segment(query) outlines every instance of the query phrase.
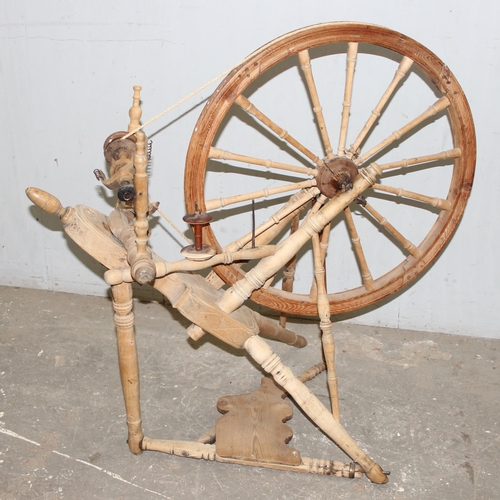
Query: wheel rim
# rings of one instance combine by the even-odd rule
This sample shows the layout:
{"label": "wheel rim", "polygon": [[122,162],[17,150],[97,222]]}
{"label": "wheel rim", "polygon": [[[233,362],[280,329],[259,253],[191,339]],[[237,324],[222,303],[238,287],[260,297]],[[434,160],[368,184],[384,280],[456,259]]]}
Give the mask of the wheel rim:
{"label": "wheel rim", "polygon": [[[377,26],[354,23],[328,23],[305,28],[285,35],[266,45],[250,56],[222,82],[207,104],[198,121],[188,149],[185,174],[185,194],[187,210],[192,212],[196,201],[202,210],[214,203],[206,193],[205,179],[214,161],[218,162],[222,154],[218,143],[231,117],[231,111],[240,107],[235,102],[238,97],[250,93],[250,103],[260,89],[259,78],[269,80],[266,75],[274,73],[286,59],[290,62],[289,67],[307,66],[307,55],[311,57],[314,77],[315,64],[321,65],[324,57],[340,57],[338,47],[347,47],[352,61],[353,47],[357,44],[357,66],[354,81],[362,71],[360,55],[371,56],[381,51],[396,69],[395,76],[403,58],[409,58],[414,62],[381,109],[381,117],[376,119],[360,142],[360,152],[357,161],[368,155],[358,166],[367,165],[374,160],[379,164],[395,163],[391,159],[386,163],[384,156],[392,154],[396,161],[404,157],[394,156],[395,144],[401,146],[409,135],[410,142],[422,133],[426,142],[425,130],[439,120],[449,128],[449,143],[445,148],[429,151],[424,148],[410,155],[419,158],[460,149],[460,156],[441,162],[448,171],[441,176],[441,163],[419,162],[415,167],[387,168],[383,174],[380,189],[370,190],[368,209],[351,206],[345,213],[343,223],[349,236],[347,241],[354,249],[354,263],[366,276],[366,270],[360,263],[365,255],[372,278],[372,284],[364,277],[357,287],[347,280],[344,284],[341,278],[332,284],[328,297],[332,313],[342,313],[368,306],[394,293],[416,278],[432,263],[451,237],[460,220],[472,185],[475,162],[475,138],[472,117],[465,97],[458,83],[447,67],[430,51],[415,41],[396,32]],[[425,119],[422,125],[412,126],[402,138],[371,154],[381,142],[370,143],[372,134],[390,108],[395,109],[397,97],[410,75],[422,75],[430,81],[430,88],[436,95],[423,109],[443,99],[450,104],[434,118]],[[366,242],[366,234],[371,235],[367,220],[377,230],[387,228],[378,216],[377,203],[382,206],[386,203],[405,208],[408,203],[426,221],[424,235],[419,233],[414,250],[410,245],[403,249],[408,255],[387,269],[375,263]],[[317,130],[323,150],[305,148],[320,158],[326,155],[335,158],[340,153],[343,139],[347,157],[352,138],[359,138],[360,127],[349,117],[346,137],[342,139],[342,123],[347,111],[347,116],[353,115],[357,86],[346,83],[352,73],[348,67],[337,72],[344,80],[343,86],[344,98],[350,89],[354,96],[352,104],[346,106],[346,100],[336,104],[341,113],[339,131],[325,136],[321,129],[331,126],[326,112],[314,113]],[[251,297],[255,302],[283,312],[304,315],[317,315],[317,306],[313,294],[284,291],[273,285],[255,291]],[[431,208],[431,201],[407,197],[414,192],[403,182],[403,191],[393,192],[402,186],[386,181],[404,170],[411,173],[414,182],[422,172],[432,172],[431,176],[439,176],[441,183],[440,190],[448,189],[442,196],[433,196],[434,180],[430,179],[420,194],[432,198],[438,197],[447,208]],[[238,265],[217,266],[214,271],[227,283],[232,284],[243,276],[244,272]],[[304,69],[300,72],[312,108],[318,109],[324,102],[325,98],[319,87],[316,96],[308,85]],[[204,240],[221,250],[221,233],[217,234],[217,222],[204,230]],[[248,155],[249,147],[243,156],[224,166],[228,171],[240,169],[242,165],[261,157]],[[319,166],[310,156],[303,161],[288,162],[285,164],[313,169]],[[399,248],[406,245],[407,239],[398,231],[402,238],[389,232],[390,244]],[[326,260],[327,276],[338,275],[337,262]],[[339,235],[341,221],[332,223],[332,236]],[[311,177],[304,171],[285,173],[302,176],[301,183]],[[361,238],[361,254],[355,250],[356,231]],[[286,128],[280,121],[271,118],[273,124]],[[281,175],[283,171],[272,166],[271,171]],[[249,210],[250,203],[247,199],[242,210]],[[328,153],[328,139],[334,152]],[[326,55],[319,54],[316,58],[314,52],[326,51]],[[275,197],[283,197],[285,193],[276,192]],[[251,189],[243,189],[244,193],[254,193]],[[354,219],[355,233],[351,232]],[[431,215],[422,215],[426,209]],[[336,253],[328,251],[329,255],[334,257]],[[365,234],[360,236],[361,225]],[[314,100],[320,98],[320,106]],[[299,152],[302,161],[305,154]],[[262,121],[256,120],[260,128]],[[366,115],[360,123],[366,122]],[[272,207],[270,213],[277,211]],[[250,117],[255,121],[255,114]]]}

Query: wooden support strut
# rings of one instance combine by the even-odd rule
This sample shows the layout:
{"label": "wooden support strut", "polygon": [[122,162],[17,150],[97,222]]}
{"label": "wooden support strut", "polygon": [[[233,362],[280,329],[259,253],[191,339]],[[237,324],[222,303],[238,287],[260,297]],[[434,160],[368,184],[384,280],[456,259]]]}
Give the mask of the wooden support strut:
{"label": "wooden support strut", "polygon": [[329,303],[326,291],[326,283],[324,259],[321,253],[319,233],[312,236],[314,259],[314,271],[317,288],[317,300],[318,314],[320,318],[320,326],[322,333],[321,337],[323,353],[327,370],[327,381],[330,397],[331,407],[333,416],[337,422],[340,422],[340,415],[338,393],[338,385],[335,367],[335,348],[333,336],[331,332],[332,326]]}
{"label": "wooden support strut", "polygon": [[362,477],[363,471],[359,465],[340,462],[302,457],[302,463],[298,466],[283,464],[279,464],[257,461],[247,461],[242,459],[221,457],[216,454],[216,446],[213,444],[207,444],[198,442],[154,439],[145,437],[143,441],[143,449],[148,450],[157,451],[183,457],[200,459],[242,465],[247,465],[289,471],[348,478],[358,478]]}
{"label": "wooden support strut", "polygon": [[[283,273],[282,285],[282,289],[287,292],[292,292],[296,269],[297,263],[297,255],[294,255],[286,264]],[[299,225],[300,214],[296,214],[292,219],[291,228],[291,234],[295,233],[298,229]],[[280,312],[280,326],[285,327],[286,325],[286,313]]]}
{"label": "wooden support strut", "polygon": [[245,348],[252,357],[264,370],[272,375],[274,379],[299,405],[309,417],[314,422],[355,462],[360,465],[369,479],[373,482],[380,484],[386,483],[389,479],[380,466],[376,463],[363,451],[342,426],[319,400],[298,378],[294,376],[291,370],[283,364],[281,360],[264,340],[257,336],[252,336],[245,343]]}
{"label": "wooden support strut", "polygon": [[131,452],[135,454],[142,453],[141,445],[143,437],[140,403],[140,391],[138,359],[134,328],[134,316],[132,310],[132,287],[130,283],[123,283],[112,287],[113,307],[115,312],[114,319],[116,330],[118,356],[121,381],[125,405],[128,430],[128,445]]}

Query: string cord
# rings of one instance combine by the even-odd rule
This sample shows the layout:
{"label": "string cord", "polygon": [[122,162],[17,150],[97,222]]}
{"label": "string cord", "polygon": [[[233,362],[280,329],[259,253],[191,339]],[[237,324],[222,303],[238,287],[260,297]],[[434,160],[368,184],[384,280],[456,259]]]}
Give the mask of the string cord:
{"label": "string cord", "polygon": [[188,244],[192,245],[193,241],[186,236],[175,224],[160,208],[157,208],[156,211],[170,224],[173,229],[177,231],[177,233],[185,239]]}
{"label": "string cord", "polygon": [[[227,70],[221,73],[206,83],[183,98],[163,111],[122,137],[121,140],[126,139],[161,117],[171,111],[197,94],[231,72],[246,62],[253,54],[252,54]],[[174,223],[168,216],[158,208],[157,209],[158,213],[170,224],[172,228],[190,244],[192,244],[192,242]]]}
{"label": "string cord", "polygon": [[166,109],[152,118],[133,130],[129,132],[120,139],[122,140],[126,139],[145,127],[161,117],[177,107],[191,98],[195,95],[203,90],[218,80],[230,73],[234,69],[238,67],[243,64],[244,60],[239,63],[233,66],[229,69],[220,74],[194,91]]}

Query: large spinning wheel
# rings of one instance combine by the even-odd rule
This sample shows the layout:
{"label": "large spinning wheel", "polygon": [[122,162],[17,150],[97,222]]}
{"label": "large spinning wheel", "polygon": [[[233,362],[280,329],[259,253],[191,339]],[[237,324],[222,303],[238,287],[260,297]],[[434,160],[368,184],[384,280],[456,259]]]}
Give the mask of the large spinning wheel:
{"label": "large spinning wheel", "polygon": [[[309,27],[281,37],[250,56],[222,82],[203,111],[192,138],[187,159],[185,190],[189,214],[183,219],[194,227],[195,243],[182,249],[186,259],[171,263],[154,256],[148,244],[148,217],[156,207],[148,202],[147,139],[140,127],[140,87],[135,87],[128,134],[113,134],[105,146],[111,174],[108,180],[100,170],[94,172],[107,187],[119,190],[120,201],[108,217],[86,206],[64,207],[55,196],[35,188],[27,188],[28,197],[42,210],[59,216],[69,237],[108,269],[104,277],[112,291],[121,379],[127,419],[129,449],[136,454],[148,450],[201,459],[354,478],[364,474],[376,484],[387,483],[387,474],[353,439],[341,424],[330,314],[357,309],[392,294],[421,273],[446,245],[461,217],[472,185],[475,157],[475,140],[471,115],[462,90],[446,66],[424,47],[397,33],[375,26],[350,23],[334,23]],[[152,283],[193,324],[187,332],[195,341],[208,332],[235,349],[243,349],[277,384],[266,378],[259,389],[247,395],[222,397],[217,404],[222,415],[212,430],[195,441],[162,440],[144,436],[141,423],[138,358],[135,337],[131,282]],[[300,347],[305,345],[305,339],[242,305],[248,297],[288,314],[318,315],[324,360],[297,377],[259,334]],[[285,423],[292,416],[291,406],[282,401],[287,392],[304,413],[353,460],[351,464],[304,457],[287,445],[293,433]],[[303,384],[326,369],[330,410]],[[189,272],[213,267],[217,273],[208,281]],[[224,292],[213,289],[225,282],[231,285]]]}
{"label": "large spinning wheel", "polygon": [[[314,251],[325,263],[330,311],[335,314],[362,308],[396,292],[423,272],[436,258],[457,228],[471,189],[475,165],[475,135],[472,117],[464,94],[449,68],[424,46],[399,33],[373,25],[341,22],[316,25],[284,35],[253,53],[220,84],[201,114],[189,145],[185,173],[185,198],[189,213],[197,206],[214,217],[214,222],[204,230],[204,240],[220,251],[276,242],[294,230],[312,212],[320,210],[326,200],[349,189],[360,168],[375,162],[382,173],[377,181],[326,226]],[[303,250],[251,297],[254,301],[285,313],[315,316],[318,312],[311,256],[312,248]],[[215,266],[214,270],[225,283],[233,284],[245,275],[245,263]]]}

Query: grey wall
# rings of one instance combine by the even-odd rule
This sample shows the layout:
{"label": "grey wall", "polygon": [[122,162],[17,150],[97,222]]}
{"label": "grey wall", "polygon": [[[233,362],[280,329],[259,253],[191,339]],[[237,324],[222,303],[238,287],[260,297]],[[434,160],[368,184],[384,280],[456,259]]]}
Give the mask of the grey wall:
{"label": "grey wall", "polygon": [[[341,2],[329,0],[291,1],[180,1],[118,2],[88,0],[84,2],[35,0],[22,2],[3,2],[0,11],[0,74],[2,119],[0,125],[3,184],[1,225],[0,284],[99,295],[107,293],[100,267],[82,254],[62,233],[57,220],[45,216],[31,206],[23,191],[28,186],[38,186],[58,196],[65,205],[86,204],[108,213],[112,201],[92,175],[93,168],[104,168],[101,145],[108,133],[126,128],[133,84],[143,85],[143,119],[152,117],[231,66],[268,41],[284,33],[311,23],[342,20],[363,21],[387,26],[418,40],[444,60],[456,75],[466,93],[474,115],[478,142],[478,160],[474,189],[462,223],[448,248],[432,268],[413,287],[372,311],[348,319],[359,323],[499,338],[497,301],[500,277],[494,258],[500,251],[497,216],[500,206],[497,194],[500,177],[496,154],[498,135],[498,87],[500,64],[497,22],[500,8],[495,2],[386,0]],[[183,192],[183,163],[191,133],[202,106],[215,88],[214,84],[149,127],[145,132],[153,136],[155,156],[152,172],[151,198],[161,200],[163,210],[181,226],[184,213]],[[178,260],[182,241],[166,224],[158,221],[153,230],[154,249],[167,260]]]}

